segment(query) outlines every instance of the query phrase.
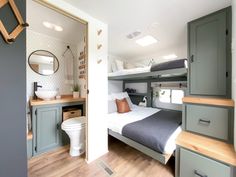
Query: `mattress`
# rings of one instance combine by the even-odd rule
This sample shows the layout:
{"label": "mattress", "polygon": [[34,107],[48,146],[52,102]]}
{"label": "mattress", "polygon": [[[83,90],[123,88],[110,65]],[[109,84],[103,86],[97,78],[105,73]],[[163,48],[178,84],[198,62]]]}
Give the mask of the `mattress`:
{"label": "mattress", "polygon": [[108,75],[109,77],[114,76],[119,76],[133,74],[137,74],[141,73],[150,72],[150,68],[151,68],[149,65],[148,67],[144,67],[129,69],[125,69],[114,72],[108,73]]}
{"label": "mattress", "polygon": [[170,61],[157,64],[154,64],[152,65],[150,70],[151,72],[158,71],[173,69],[183,68],[187,68],[187,59],[177,59],[179,60],[174,60]]}
{"label": "mattress", "polygon": [[[160,111],[160,109],[144,107],[136,106],[134,106],[133,110],[127,113],[120,114],[116,112],[114,113],[108,114],[107,127],[111,130],[122,135],[122,131],[124,127],[128,124],[141,120],[145,119],[145,118],[150,116]],[[177,128],[171,135],[168,139],[163,149],[164,149],[163,152],[165,154],[171,154],[176,148],[175,140],[181,131],[181,126],[178,126]]]}

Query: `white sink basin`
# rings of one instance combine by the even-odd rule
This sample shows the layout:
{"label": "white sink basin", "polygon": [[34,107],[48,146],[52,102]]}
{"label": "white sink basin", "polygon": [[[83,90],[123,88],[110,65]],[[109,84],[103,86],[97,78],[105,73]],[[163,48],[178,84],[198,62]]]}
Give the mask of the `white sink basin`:
{"label": "white sink basin", "polygon": [[53,90],[38,90],[40,91],[35,91],[35,95],[36,94],[38,98],[40,98],[44,100],[49,100],[54,99],[57,94],[57,91]]}

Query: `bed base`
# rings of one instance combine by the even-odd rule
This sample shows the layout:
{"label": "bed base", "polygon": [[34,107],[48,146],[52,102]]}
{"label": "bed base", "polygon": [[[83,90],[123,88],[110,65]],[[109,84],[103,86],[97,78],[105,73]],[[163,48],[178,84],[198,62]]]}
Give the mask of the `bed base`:
{"label": "bed base", "polygon": [[109,129],[108,130],[108,134],[123,142],[128,145],[140,151],[148,156],[152,157],[154,159],[165,165],[168,161],[172,155],[173,154],[162,154],[155,151],[147,147],[132,140],[121,135],[120,134],[113,131]]}

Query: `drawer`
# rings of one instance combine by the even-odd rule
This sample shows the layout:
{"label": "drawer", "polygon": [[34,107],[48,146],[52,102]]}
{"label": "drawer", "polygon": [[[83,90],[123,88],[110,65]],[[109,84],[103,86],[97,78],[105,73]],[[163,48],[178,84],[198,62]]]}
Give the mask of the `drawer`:
{"label": "drawer", "polygon": [[180,151],[180,177],[230,177],[231,173],[231,170],[229,166],[223,164],[213,160],[200,155],[187,150],[181,148]]}
{"label": "drawer", "polygon": [[81,110],[77,109],[78,110],[71,110],[64,112],[63,113],[63,121],[67,120],[67,119],[81,116]]}
{"label": "drawer", "polygon": [[186,128],[187,130],[216,138],[228,141],[229,139],[228,132],[229,134],[229,110],[225,108],[213,107],[202,106],[196,105],[186,105]]}

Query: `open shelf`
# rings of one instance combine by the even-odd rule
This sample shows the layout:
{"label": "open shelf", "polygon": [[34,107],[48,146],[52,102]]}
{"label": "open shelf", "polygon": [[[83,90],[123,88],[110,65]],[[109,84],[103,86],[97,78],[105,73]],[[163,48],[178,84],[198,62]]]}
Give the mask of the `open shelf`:
{"label": "open shelf", "polygon": [[128,95],[133,96],[147,96],[148,93],[128,93]]}

